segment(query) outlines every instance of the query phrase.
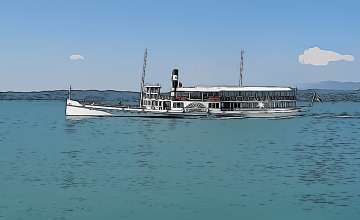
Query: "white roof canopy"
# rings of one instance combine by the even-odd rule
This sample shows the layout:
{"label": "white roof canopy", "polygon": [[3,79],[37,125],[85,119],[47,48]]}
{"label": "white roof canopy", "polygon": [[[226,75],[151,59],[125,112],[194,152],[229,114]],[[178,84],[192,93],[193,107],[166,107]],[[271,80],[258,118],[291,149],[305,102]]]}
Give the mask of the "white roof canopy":
{"label": "white roof canopy", "polygon": [[145,84],[144,87],[151,88],[157,88],[162,87],[158,84]]}
{"label": "white roof canopy", "polygon": [[293,89],[290,87],[279,87],[273,86],[275,87],[267,86],[246,86],[242,87],[234,86],[214,86],[210,87],[200,86],[197,86],[193,87],[183,87],[177,88],[177,91],[182,92],[212,92],[231,91],[290,91]]}

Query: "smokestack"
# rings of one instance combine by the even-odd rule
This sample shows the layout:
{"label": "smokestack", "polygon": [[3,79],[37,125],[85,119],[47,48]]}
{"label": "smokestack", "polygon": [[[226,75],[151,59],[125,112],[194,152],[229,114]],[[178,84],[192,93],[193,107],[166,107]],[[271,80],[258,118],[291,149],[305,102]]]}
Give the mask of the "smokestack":
{"label": "smokestack", "polygon": [[173,69],[172,73],[172,77],[171,79],[172,81],[171,96],[174,100],[176,96],[176,89],[177,89],[179,84],[178,77],[178,71],[179,73],[178,69]]}

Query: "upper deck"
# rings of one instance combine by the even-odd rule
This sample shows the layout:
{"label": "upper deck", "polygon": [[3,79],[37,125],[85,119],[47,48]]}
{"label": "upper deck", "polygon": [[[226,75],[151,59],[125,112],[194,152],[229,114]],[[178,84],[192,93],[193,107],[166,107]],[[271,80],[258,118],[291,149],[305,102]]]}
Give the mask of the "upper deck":
{"label": "upper deck", "polygon": [[193,86],[183,87],[178,77],[178,70],[174,69],[172,73],[172,85],[170,93],[170,97],[165,97],[161,95],[160,90],[161,87],[157,84],[153,85],[148,84],[144,86],[144,95],[143,106],[151,108],[156,108],[159,106],[164,107],[165,103],[167,107],[171,103],[172,108],[182,108],[194,102],[200,103],[209,108],[220,108],[224,110],[229,109],[256,109],[260,102],[263,104],[265,108],[288,108],[296,106],[296,95],[297,89],[292,87],[270,86]]}

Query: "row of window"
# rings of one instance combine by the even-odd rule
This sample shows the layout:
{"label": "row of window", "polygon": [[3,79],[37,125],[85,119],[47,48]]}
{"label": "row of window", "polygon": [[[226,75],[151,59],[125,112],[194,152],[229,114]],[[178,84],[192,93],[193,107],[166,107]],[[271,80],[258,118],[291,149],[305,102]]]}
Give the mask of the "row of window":
{"label": "row of window", "polygon": [[257,101],[274,100],[296,100],[296,96],[276,96],[258,97],[247,97],[242,96],[238,97],[221,97],[221,101],[254,101],[254,100]]}
{"label": "row of window", "polygon": [[159,94],[145,94],[144,97],[147,98],[151,98],[155,99],[159,98]]}
{"label": "row of window", "polygon": [[177,96],[186,97],[193,99],[199,98],[197,99],[212,97],[219,97],[217,96],[226,97],[236,97],[240,96],[245,97],[258,97],[279,96],[296,96],[296,91],[297,90],[293,89],[290,91],[232,91],[212,92],[195,92],[197,91],[191,92],[177,92]]}
{"label": "row of window", "polygon": [[[296,100],[296,96],[280,96],[254,97],[246,97],[242,96],[236,97],[232,96],[234,97],[221,97],[219,100],[217,97],[218,100],[225,101],[259,101],[276,100]],[[184,100],[182,101],[189,100],[201,100],[201,97],[199,98],[190,97],[192,98],[190,99],[187,97],[182,97],[178,96],[177,95],[176,100]],[[203,100],[206,101],[213,101],[217,98],[212,97],[204,97]]]}
{"label": "row of window", "polygon": [[[184,103],[182,102],[173,102],[173,108],[184,108]],[[208,108],[219,108],[220,106],[220,104],[218,103],[209,103]]]}
{"label": "row of window", "polygon": [[225,110],[244,109],[248,109],[267,108],[291,108],[296,107],[296,102],[294,101],[275,101],[271,102],[225,102],[221,103],[221,108]]}
{"label": "row of window", "polygon": [[157,101],[151,100],[153,101],[147,100],[143,100],[143,105],[152,106],[162,106],[163,105],[163,101]]}
{"label": "row of window", "polygon": [[[263,102],[257,101],[255,102],[221,102],[221,109],[244,109],[265,108],[289,108],[296,107],[296,102],[294,101],[267,101]],[[142,105],[153,106],[163,106],[163,104],[165,108],[165,102],[160,101],[156,101],[144,100]],[[173,108],[184,108],[184,103],[182,102],[173,102]],[[209,103],[207,108],[220,108],[220,103]]]}
{"label": "row of window", "polygon": [[293,89],[290,91],[224,91],[220,93],[220,96],[231,97],[235,97],[239,96],[246,97],[259,97],[278,96],[294,96],[296,95],[296,91],[297,90]]}
{"label": "row of window", "polygon": [[144,91],[148,93],[160,93],[160,88],[158,87],[145,87]]}

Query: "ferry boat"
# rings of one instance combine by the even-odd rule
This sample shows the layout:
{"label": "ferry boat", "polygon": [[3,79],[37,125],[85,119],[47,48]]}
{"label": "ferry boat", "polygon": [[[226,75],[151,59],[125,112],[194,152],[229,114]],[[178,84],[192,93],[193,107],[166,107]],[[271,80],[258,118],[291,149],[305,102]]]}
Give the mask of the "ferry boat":
{"label": "ferry boat", "polygon": [[301,112],[301,108],[297,108],[297,98],[296,100],[297,89],[290,87],[262,86],[202,86],[184,87],[179,80],[179,69],[173,69],[171,76],[171,91],[165,95],[161,93],[161,86],[158,84],[144,84],[147,51],[145,53],[141,86],[139,106],[135,107],[90,105],[82,104],[78,101],[72,100],[70,96],[71,91],[69,91],[69,97],[66,103],[66,116],[99,116],[152,117],[189,117],[187,118],[200,117],[287,117],[296,115]]}

